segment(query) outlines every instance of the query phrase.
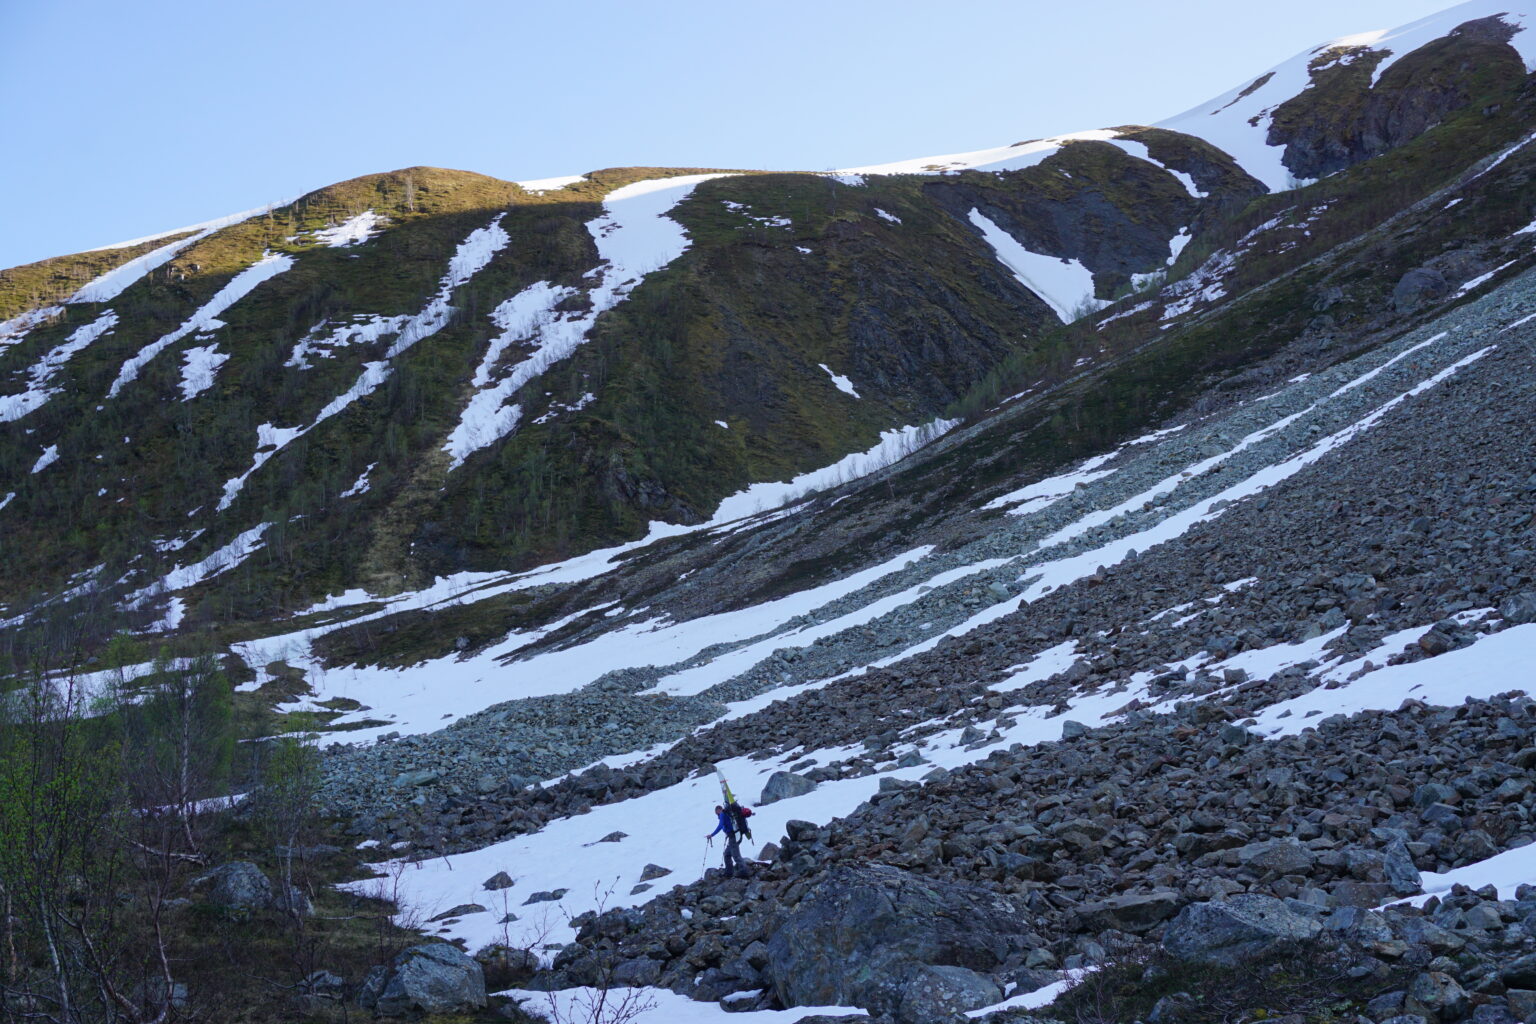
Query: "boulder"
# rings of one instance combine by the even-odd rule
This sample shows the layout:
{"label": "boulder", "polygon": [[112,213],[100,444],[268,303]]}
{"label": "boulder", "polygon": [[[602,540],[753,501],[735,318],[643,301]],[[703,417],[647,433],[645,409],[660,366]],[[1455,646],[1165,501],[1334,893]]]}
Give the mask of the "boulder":
{"label": "boulder", "polygon": [[1407,312],[1417,308],[1424,303],[1444,296],[1449,291],[1449,285],[1444,276],[1437,270],[1425,266],[1408,270],[1393,288],[1391,299],[1392,308],[1398,312]]}
{"label": "boulder", "polygon": [[1237,856],[1239,862],[1261,872],[1271,872],[1277,875],[1300,874],[1309,871],[1316,863],[1316,853],[1295,839],[1277,839],[1269,841],[1249,844],[1238,849]]}
{"label": "boulder", "polygon": [[494,875],[487,879],[483,884],[484,889],[490,891],[500,891],[511,887],[515,883],[506,871],[499,871]]}
{"label": "boulder", "polygon": [[1225,901],[1190,904],[1167,926],[1162,942],[1163,948],[1180,960],[1221,965],[1232,965],[1278,951],[1293,943],[1314,938],[1322,928],[1318,922],[1294,912],[1278,899],[1260,894],[1236,894]]}
{"label": "boulder", "polygon": [[1409,986],[1404,1006],[1411,1013],[1417,1013],[1431,1020],[1453,1021],[1465,1016],[1469,1008],[1469,995],[1456,980],[1443,972],[1431,971],[1418,975]]}
{"label": "boulder", "polygon": [[1501,616],[1513,625],[1536,622],[1536,591],[1525,591],[1514,595],[1501,602],[1499,609]]}
{"label": "boulder", "polygon": [[[1025,940],[1035,923],[1021,903],[983,888],[923,878],[889,866],[837,867],[809,892],[781,924],[768,942],[764,976],[783,1006],[856,1006],[907,1024],[934,1019],[932,1007],[943,1006],[946,1014],[995,1002],[996,985],[984,976],[1026,950]],[[935,971],[931,968],[960,968],[964,971]]]}
{"label": "boulder", "polygon": [[1088,929],[1096,932],[1112,929],[1138,934],[1148,931],[1161,921],[1173,915],[1181,902],[1178,894],[1167,890],[1162,890],[1151,893],[1119,895],[1081,906],[1077,912]]}
{"label": "boulder", "polygon": [[1397,896],[1408,896],[1422,892],[1421,876],[1404,841],[1400,838],[1394,838],[1383,851],[1383,869],[1386,880]]}
{"label": "boulder", "polygon": [[759,806],[767,805],[781,800],[806,794],[816,789],[817,783],[807,777],[792,772],[780,771],[772,774],[765,785],[758,801]]}
{"label": "boulder", "polygon": [[193,882],[194,886],[208,886],[208,899],[214,904],[223,908],[248,912],[269,907],[273,901],[273,888],[269,879],[255,864],[244,861],[236,861],[221,865]]}
{"label": "boulder", "polygon": [[521,987],[538,972],[540,965],[539,957],[530,950],[513,947],[498,943],[486,947],[477,952],[474,958],[481,965],[486,986],[494,990]]}
{"label": "boulder", "polygon": [[456,947],[446,943],[430,943],[409,948],[395,957],[384,974],[376,966],[364,980],[358,1003],[384,1016],[404,1016],[422,1013],[444,1013],[483,1008],[487,1002],[483,972],[480,964]]}

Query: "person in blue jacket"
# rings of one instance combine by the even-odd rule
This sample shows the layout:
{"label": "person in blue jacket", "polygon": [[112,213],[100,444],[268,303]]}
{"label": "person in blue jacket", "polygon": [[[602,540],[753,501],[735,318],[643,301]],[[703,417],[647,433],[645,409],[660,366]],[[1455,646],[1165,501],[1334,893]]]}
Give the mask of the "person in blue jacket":
{"label": "person in blue jacket", "polygon": [[707,840],[723,832],[725,837],[724,861],[726,877],[733,878],[739,875],[745,877],[746,871],[740,853],[735,825],[730,814],[721,805],[716,805],[717,825],[716,829],[707,835]]}

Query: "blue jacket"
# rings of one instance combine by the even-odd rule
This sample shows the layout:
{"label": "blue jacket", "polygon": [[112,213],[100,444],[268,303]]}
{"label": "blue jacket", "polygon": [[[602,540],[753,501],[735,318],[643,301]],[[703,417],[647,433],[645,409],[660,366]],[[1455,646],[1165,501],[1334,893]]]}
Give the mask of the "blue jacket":
{"label": "blue jacket", "polygon": [[708,836],[712,837],[723,832],[729,837],[734,836],[735,832],[734,824],[728,811],[723,810],[717,815],[718,821],[716,829]]}

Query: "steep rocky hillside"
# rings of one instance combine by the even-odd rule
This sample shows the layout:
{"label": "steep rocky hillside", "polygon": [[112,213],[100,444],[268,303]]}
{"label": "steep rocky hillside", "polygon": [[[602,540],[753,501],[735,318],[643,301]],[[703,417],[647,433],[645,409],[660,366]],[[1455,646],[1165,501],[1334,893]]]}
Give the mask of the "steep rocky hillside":
{"label": "steep rocky hillside", "polygon": [[[1536,712],[1528,695],[1536,644],[1536,45],[1523,16],[1477,0],[1401,29],[1332,40],[1172,120],[832,173],[630,167],[524,184],[431,167],[361,177],[250,215],[0,273],[0,671],[94,691],[148,685],[213,656],[250,722],[313,736],[325,751],[320,800],[368,865],[342,893],[388,893],[403,923],[480,955],[424,953],[302,995],[307,1013],[412,1012],[413,971],[465,973],[504,997],[461,986],[414,1009],[578,1019],[620,991],[594,1019],[931,1022],[1043,1012],[1062,1020],[1536,1020]],[[704,838],[721,792],[716,769],[755,810],[749,879],[722,878]]]}

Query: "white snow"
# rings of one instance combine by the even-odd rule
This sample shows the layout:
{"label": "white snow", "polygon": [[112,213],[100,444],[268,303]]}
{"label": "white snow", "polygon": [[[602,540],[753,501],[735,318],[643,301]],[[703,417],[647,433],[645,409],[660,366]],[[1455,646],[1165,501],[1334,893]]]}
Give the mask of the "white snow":
{"label": "white snow", "polygon": [[16,496],[15,492],[7,492],[3,498],[0,498],[0,510],[3,510]]}
{"label": "white snow", "polygon": [[864,175],[939,174],[954,170],[1014,171],[1037,165],[1069,143],[1075,141],[1107,141],[1118,137],[1114,130],[1090,130],[1017,144],[956,154],[916,158],[834,172],[834,176],[846,184],[862,184]]}
{"label": "white snow", "polygon": [[180,386],[184,401],[189,400],[212,386],[218,369],[230,358],[228,354],[220,352],[215,344],[188,349],[184,353],[184,364],[182,368]]}
{"label": "white snow", "polygon": [[714,423],[723,429],[729,429],[729,425],[726,421],[720,420],[715,420]]}
{"label": "white snow", "polygon": [[167,237],[192,232],[202,232],[205,237],[220,229],[269,212],[295,202],[301,196],[295,196],[275,201],[252,209],[203,222],[107,245],[93,248],[91,252],[130,247]]}
{"label": "white snow", "polygon": [[[1361,419],[1329,435],[1279,463],[1261,468],[1215,495],[1175,513],[1138,532],[1108,541],[1099,547],[1029,566],[1018,579],[1024,589],[1011,599],[997,602],[943,633],[908,648],[883,662],[887,664],[936,647],[946,637],[960,636],[1014,612],[1051,591],[1123,561],[1132,551],[1144,551],[1179,537],[1197,524],[1219,518],[1230,505],[1282,482],[1373,427],[1392,410],[1409,399],[1432,388],[1493,350],[1492,345],[1457,361],[1382,404]],[[1186,470],[1112,509],[1093,512],[1038,543],[1041,550],[1083,534],[1119,513],[1155,500],[1164,489],[1193,474]],[[1219,462],[1308,413],[1310,408],[1249,436],[1236,448],[1213,458]]]}
{"label": "white snow", "polygon": [[[726,175],[704,174],[641,181],[612,191],[603,201],[604,214],[585,225],[596,243],[601,263],[584,276],[591,281],[588,311],[557,313],[554,307],[573,293],[571,289],[540,281],[503,303],[490,315],[503,332],[493,340],[475,375],[476,391],[444,445],[452,468],[457,468],[473,453],[499,441],[515,429],[522,415],[521,405],[509,402],[519,389],[557,362],[567,358],[585,341],[598,316],[621,303],[648,274],[672,262],[686,250],[690,240],[681,225],[667,215],[702,182]],[[490,375],[505,348],[515,343],[530,344],[532,352],[491,385]]]}
{"label": "white snow", "polygon": [[881,218],[889,222],[897,224],[903,223],[900,218],[880,208],[875,208],[874,212]]}
{"label": "white snow", "polygon": [[112,310],[106,310],[93,321],[73,331],[65,341],[48,352],[27,371],[27,391],[14,395],[0,396],[0,422],[11,422],[41,407],[49,398],[60,390],[50,384],[70,358],[112,329],[117,324],[117,316]]}
{"label": "white snow", "polygon": [[59,456],[58,445],[52,445],[45,448],[30,470],[32,474],[38,473],[58,460]]}
{"label": "white snow", "polygon": [[833,383],[838,390],[855,398],[861,398],[848,377],[836,373],[823,363],[817,364],[831,379]]}
{"label": "white snow", "polygon": [[[464,715],[485,707],[487,685],[494,685],[505,699],[569,691],[619,664],[669,664],[691,655],[684,653],[660,662],[648,642],[670,645],[678,634],[663,632],[642,644],[639,638],[666,628],[666,624],[651,620],[600,636],[589,644],[506,665],[500,661],[561,625],[509,636],[501,643],[468,660],[445,659],[404,670],[357,668],[330,670],[297,654],[325,630],[301,632],[242,644],[239,652],[249,664],[264,664],[279,655],[309,667],[321,700],[333,696],[366,695],[372,717],[391,720],[388,727],[347,733],[347,740],[362,743],[385,731],[418,732],[442,727],[442,714]],[[709,522],[688,527],[654,522],[645,538],[517,574],[463,574],[440,582],[427,591],[384,599],[385,607],[367,618],[413,609],[482,600],[507,592],[549,584],[579,582],[611,571],[621,556],[665,538],[707,530],[730,529],[741,519],[785,504],[802,493],[877,471],[954,426],[957,421],[937,421],[928,425],[884,432],[880,444],[786,483],[757,484],[724,501]],[[353,591],[307,610],[313,612],[376,600],[362,591]],[[690,631],[684,623],[683,633],[698,650],[720,640]],[[423,679],[435,672],[441,685],[424,686]],[[623,660],[643,656],[643,661]]]}
{"label": "white snow", "polygon": [[536,194],[551,191],[560,190],[585,179],[585,175],[569,175],[513,182],[526,191]]}
{"label": "white snow", "polygon": [[[246,480],[282,448],[377,389],[389,376],[393,359],[446,326],[452,313],[449,301],[454,291],[483,269],[510,240],[500,223],[505,214],[497,214],[485,227],[475,229],[459,244],[436,293],[419,312],[399,324],[400,333],[381,360],[365,363],[361,374],[349,389],[330,401],[307,426],[282,428],[268,422],[258,428],[257,448],[250,469],[226,482],[217,509],[221,512],[230,506],[241,491]],[[389,332],[377,318],[358,325],[373,340]],[[297,346],[289,364],[302,357]],[[396,317],[381,322],[393,325]]]}
{"label": "white snow", "polygon": [[336,324],[327,334],[325,329],[333,327],[330,321],[322,321],[297,341],[284,366],[301,369],[311,369],[310,357],[333,358],[336,349],[358,345],[370,344],[385,336],[400,331],[410,318],[404,315],[385,317],[374,314],[354,314],[350,323]]}
{"label": "white snow", "polygon": [[1501,272],[1514,264],[1514,259],[1504,263],[1490,271],[1475,277],[1462,284],[1451,298],[1458,298],[1469,293],[1487,282]]}
{"label": "white snow", "polygon": [[1522,885],[1536,883],[1536,843],[1507,850],[1490,858],[1441,873],[1422,872],[1420,878],[1424,893],[1407,902],[1422,904],[1432,895],[1445,896],[1454,885],[1464,885],[1475,890],[1491,884],[1498,890],[1500,899],[1511,900],[1515,898],[1515,891]]}
{"label": "white snow", "polygon": [[270,527],[272,523],[262,523],[241,534],[197,563],[176,568],[154,583],[130,594],[127,599],[130,607],[135,607],[151,596],[181,590],[195,585],[237,566],[263,546],[262,536]]}
{"label": "white snow", "polygon": [[1210,194],[1200,190],[1191,176],[1186,172],[1176,170],[1152,157],[1149,148],[1145,143],[1131,139],[1117,138],[1108,140],[1132,156],[1152,164],[1158,167],[1177,179],[1190,195],[1195,198],[1206,198]]}
{"label": "white snow", "polygon": [[164,616],[148,628],[148,632],[169,632],[177,629],[185,617],[185,601],[181,597],[173,596],[169,601]]}
{"label": "white snow", "polygon": [[[1394,711],[1406,700],[1414,699],[1437,705],[1455,706],[1470,698],[1485,698],[1513,689],[1530,687],[1530,666],[1536,659],[1536,624],[1524,624],[1481,637],[1470,646],[1419,661],[1379,668],[1353,681],[1331,680],[1332,689],[1322,686],[1297,697],[1268,706],[1258,713],[1253,731],[1268,737],[1296,734],[1333,714],[1351,715],[1368,710]],[[1407,632],[1418,636],[1430,627]],[[1391,645],[1401,650],[1401,641]]]}
{"label": "white snow", "polygon": [[342,498],[355,496],[366,492],[369,488],[369,475],[376,466],[377,462],[369,464],[352,486],[338,496]]}
{"label": "white snow", "polygon": [[388,223],[386,218],[369,209],[350,218],[342,223],[309,233],[310,239],[331,248],[348,247],[360,244],[377,234]]}
{"label": "white snow", "polygon": [[79,289],[66,301],[70,303],[97,302],[108,302],[115,298],[130,286],[152,271],[163,265],[184,249],[212,234],[214,229],[208,229],[180,240],[174,241],[135,258],[99,276]]}
{"label": "white snow", "polygon": [[1529,29],[1530,17],[1493,0],[1473,0],[1400,27],[1339,37],[1298,55],[1271,69],[1267,81],[1243,98],[1239,96],[1252,82],[1160,123],[1156,126],[1203,138],[1233,156],[1241,167],[1275,192],[1298,185],[1282,162],[1283,148],[1266,144],[1274,109],[1310,86],[1309,64],[1320,54],[1331,48],[1367,47],[1390,52],[1376,67],[1372,83],[1399,58],[1421,46],[1446,34],[1465,21],[1502,14],[1507,23],[1520,26],[1511,43],[1523,58],[1527,71],[1536,70],[1536,38]]}
{"label": "white snow", "polygon": [[1090,458],[1068,472],[1039,480],[994,499],[985,505],[984,509],[1010,508],[1012,515],[1038,511],[1066,497],[1078,486],[1087,484],[1112,474],[1114,470],[1102,470],[1098,468],[1121,453],[1117,450]]}
{"label": "white snow", "polygon": [[968,217],[980,231],[999,259],[1023,285],[1051,306],[1063,322],[1069,322],[1076,318],[1079,310],[1101,308],[1109,303],[1094,299],[1093,274],[1078,261],[1031,252],[990,219],[973,208]]}
{"label": "white snow", "polygon": [[1510,43],[1520,54],[1528,72],[1536,71],[1536,40],[1529,28],[1531,21],[1527,14],[1513,12],[1508,4],[1491,3],[1486,0],[1472,0],[1391,30],[1363,34],[1352,38],[1377,50],[1386,50],[1389,54],[1374,69],[1372,81],[1373,87],[1385,71],[1401,57],[1426,44],[1445,35],[1466,21],[1501,14],[1506,23],[1524,29],[1516,32]]}
{"label": "white snow", "polygon": [[0,349],[8,347],[21,341],[32,328],[64,312],[64,308],[60,306],[48,306],[37,309],[26,311],[13,318],[0,322]]}
{"label": "white snow", "polygon": [[124,385],[136,379],[141,368],[163,349],[195,331],[211,331],[224,325],[217,317],[247,295],[260,284],[289,269],[295,261],[289,256],[268,251],[260,259],[239,273],[177,329],[145,347],[123,365],[108,392],[108,397],[115,397]]}
{"label": "white snow", "polygon": [[991,685],[991,689],[1004,692],[1022,688],[1036,682],[1043,681],[1071,667],[1077,659],[1077,641],[1066,641],[1040,652],[1023,666],[1017,669],[1007,678]]}
{"label": "white snow", "polygon": [[1177,260],[1179,256],[1190,241],[1192,237],[1187,226],[1180,228],[1179,233],[1169,240],[1170,254],[1166,261],[1166,266],[1171,267]]}

